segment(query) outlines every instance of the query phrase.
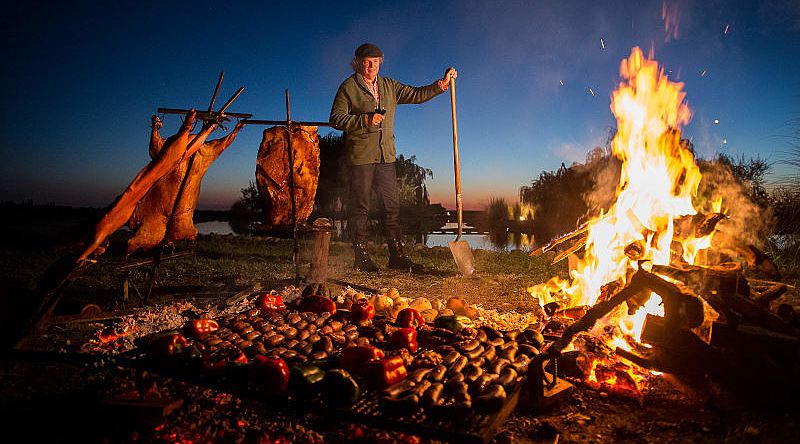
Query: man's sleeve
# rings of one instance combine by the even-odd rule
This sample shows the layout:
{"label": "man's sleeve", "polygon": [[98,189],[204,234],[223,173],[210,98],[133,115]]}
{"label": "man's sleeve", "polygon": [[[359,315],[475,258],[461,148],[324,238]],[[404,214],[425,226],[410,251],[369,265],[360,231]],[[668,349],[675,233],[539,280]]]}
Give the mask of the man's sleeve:
{"label": "man's sleeve", "polygon": [[352,131],[357,129],[364,128],[364,122],[360,115],[350,113],[350,102],[347,97],[344,86],[344,84],[340,86],[334,99],[333,105],[330,114],[329,121],[334,128],[344,131]]}
{"label": "man's sleeve", "polygon": [[398,104],[416,104],[423,103],[442,93],[443,92],[436,81],[430,85],[419,87],[415,87],[404,84],[392,79],[392,83],[394,84]]}

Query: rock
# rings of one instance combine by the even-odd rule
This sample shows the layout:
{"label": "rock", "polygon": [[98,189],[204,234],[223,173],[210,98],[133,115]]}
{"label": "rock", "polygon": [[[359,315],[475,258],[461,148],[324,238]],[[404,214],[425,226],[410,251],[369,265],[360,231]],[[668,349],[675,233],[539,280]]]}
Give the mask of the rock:
{"label": "rock", "polygon": [[417,298],[410,302],[409,307],[415,309],[421,313],[425,311],[433,308],[431,302],[427,298],[421,297]]}
{"label": "rock", "polygon": [[425,319],[426,323],[433,323],[435,319],[438,315],[438,311],[435,309],[430,309],[420,312],[421,316]]}
{"label": "rock", "polygon": [[452,310],[456,314],[461,315],[465,315],[465,309],[469,306],[464,299],[460,297],[451,297],[446,304],[446,308]]}

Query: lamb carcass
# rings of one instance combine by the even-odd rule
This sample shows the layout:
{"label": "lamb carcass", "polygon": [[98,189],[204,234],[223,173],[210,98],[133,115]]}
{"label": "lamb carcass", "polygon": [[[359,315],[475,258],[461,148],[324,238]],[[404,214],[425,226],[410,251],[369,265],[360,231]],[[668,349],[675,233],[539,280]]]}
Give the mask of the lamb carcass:
{"label": "lamb carcass", "polygon": [[198,232],[193,223],[193,216],[200,190],[203,177],[213,162],[232,144],[240,130],[245,125],[239,122],[227,136],[204,143],[200,150],[195,154],[188,171],[188,177],[184,188],[178,199],[176,210],[168,236],[168,240],[184,240],[195,241]]}
{"label": "lamb carcass", "polygon": [[137,175],[108,211],[95,226],[94,234],[89,244],[77,259],[77,263],[82,263],[91,255],[101,253],[105,250],[101,246],[110,235],[129,220],[137,204],[157,181],[173,170],[182,161],[193,155],[203,144],[210,133],[217,127],[216,123],[210,123],[204,126],[196,136],[189,133],[195,122],[196,114],[193,110],[186,117],[185,121],[176,134],[165,140],[157,156],[150,161]]}
{"label": "lamb carcass", "polygon": [[[128,240],[126,256],[140,250],[149,250],[159,245],[164,241],[185,240],[193,241],[196,237],[197,231],[193,224],[193,215],[199,193],[202,178],[210,166],[233,141],[243,125],[239,124],[225,137],[206,142],[202,146],[191,158],[184,159],[170,172],[158,181],[138,204],[128,223],[129,227],[137,232]],[[159,153],[159,145],[163,145],[163,138],[159,136],[160,121],[154,121],[151,137],[150,154],[154,159]],[[175,208],[174,217],[170,224],[170,218]],[[180,186],[185,180],[185,184],[182,191]],[[170,231],[166,237],[168,226]]]}
{"label": "lamb carcass", "polygon": [[[260,191],[266,202],[265,213],[265,223],[273,227],[293,227],[291,195],[289,184],[289,165],[287,149],[287,137],[288,133],[286,125],[265,129],[257,157],[256,180]],[[296,219],[298,223],[304,222],[311,214],[319,178],[319,149],[318,128],[314,126],[290,125],[293,159],[293,174],[295,187]]]}

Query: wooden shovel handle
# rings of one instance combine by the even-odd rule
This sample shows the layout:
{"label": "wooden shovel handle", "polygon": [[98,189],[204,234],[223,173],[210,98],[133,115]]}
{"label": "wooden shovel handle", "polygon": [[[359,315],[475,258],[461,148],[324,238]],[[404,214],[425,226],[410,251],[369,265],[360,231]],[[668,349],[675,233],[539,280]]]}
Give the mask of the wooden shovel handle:
{"label": "wooden shovel handle", "polygon": [[458,133],[457,128],[456,105],[455,79],[451,77],[449,81],[449,85],[451,102],[452,127],[453,133],[454,166],[455,180],[456,201],[458,228],[456,241],[460,239],[462,235],[463,217],[463,206],[460,176],[460,164],[458,148]]}

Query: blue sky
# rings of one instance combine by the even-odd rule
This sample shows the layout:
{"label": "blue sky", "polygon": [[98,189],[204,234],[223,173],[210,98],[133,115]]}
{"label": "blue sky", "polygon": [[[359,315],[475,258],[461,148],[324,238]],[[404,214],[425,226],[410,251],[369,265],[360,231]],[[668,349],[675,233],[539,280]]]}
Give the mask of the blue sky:
{"label": "blue sky", "polygon": [[[249,112],[262,119],[284,118],[284,88],[291,90],[293,119],[326,121],[337,86],[349,73],[353,49],[365,40],[378,44],[387,56],[380,73],[413,85],[431,84],[449,64],[458,67],[458,114],[464,200],[467,208],[480,208],[494,195],[514,201],[519,189],[542,171],[583,159],[587,151],[603,142],[614,120],[609,108],[611,94],[618,81],[618,64],[636,45],[653,52],[673,80],[683,81],[694,117],[684,133],[705,157],[717,152],[776,160],[789,147],[786,137],[793,132],[787,121],[800,115],[800,2],[785,0],[755,1],[666,1],[679,12],[678,38],[666,39],[661,1],[597,1],[305,2],[301,5],[290,2],[30,2],[10,7],[0,21],[5,66],[0,75],[5,90],[0,96],[4,130],[1,143],[0,200],[103,206],[121,192],[148,159],[149,119],[157,107],[206,107],[220,70],[226,71],[220,101],[228,98],[240,85],[247,88],[229,111]],[[433,201],[454,207],[449,100],[447,93],[422,106],[401,106],[395,122],[398,152],[417,156],[418,163],[435,171],[429,186]],[[239,190],[252,180],[261,127],[248,127],[207,173],[198,207],[226,209],[240,196]],[[167,117],[164,134],[175,130],[179,118]]]}

